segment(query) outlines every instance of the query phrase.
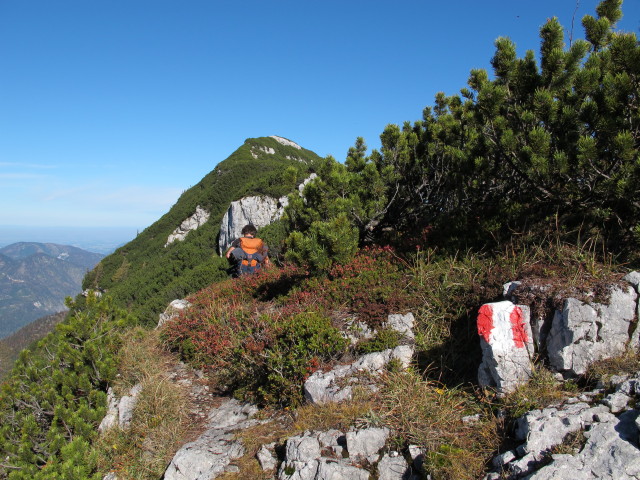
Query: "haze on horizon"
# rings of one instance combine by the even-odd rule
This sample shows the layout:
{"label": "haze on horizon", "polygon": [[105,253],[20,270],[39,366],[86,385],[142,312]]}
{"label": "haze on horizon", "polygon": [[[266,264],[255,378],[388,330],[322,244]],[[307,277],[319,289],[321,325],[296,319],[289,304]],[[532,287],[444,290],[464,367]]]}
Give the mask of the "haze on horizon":
{"label": "haze on horizon", "polygon": [[[27,2],[0,2],[0,147],[0,242],[9,225],[24,227],[127,227],[131,238],[167,212],[182,192],[192,186],[243,143],[246,138],[273,135],[286,137],[322,156],[331,155],[342,161],[358,135],[364,137],[370,148],[377,148],[385,124],[417,120],[439,90],[452,95],[465,86],[471,68],[489,68],[496,37],[508,36],[517,44],[519,57],[528,49],[539,51],[539,26],[555,15],[565,28],[567,43],[583,36],[581,17],[594,13],[598,0],[554,0],[502,2],[394,2],[375,0],[364,3],[330,0],[320,3],[285,1],[210,2],[203,0],[181,3],[165,0],[130,1],[35,0]],[[640,24],[640,2],[625,0],[620,29],[637,31]]]}

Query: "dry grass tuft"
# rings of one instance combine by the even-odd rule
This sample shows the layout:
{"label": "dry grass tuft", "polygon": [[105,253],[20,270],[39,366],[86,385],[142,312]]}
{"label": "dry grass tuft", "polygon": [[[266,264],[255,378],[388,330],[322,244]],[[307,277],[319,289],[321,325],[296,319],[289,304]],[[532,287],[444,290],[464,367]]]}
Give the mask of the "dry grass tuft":
{"label": "dry grass tuft", "polygon": [[585,376],[586,383],[590,386],[600,383],[607,385],[611,376],[616,375],[634,374],[640,371],[640,353],[636,352],[629,348],[625,353],[619,356],[594,363],[589,368]]}
{"label": "dry grass tuft", "polygon": [[569,395],[575,394],[577,390],[576,384],[572,382],[560,382],[554,378],[553,373],[543,367],[537,367],[534,371],[531,378],[528,383],[522,385],[513,392],[505,396],[500,402],[501,407],[505,409],[511,418],[518,418],[530,410],[541,409],[560,402]]}
{"label": "dry grass tuft", "polygon": [[120,395],[138,382],[142,385],[130,427],[124,431],[117,427],[112,429],[101,437],[96,444],[98,454],[100,471],[115,471],[120,480],[133,480],[156,479],[161,477],[169,461],[184,440],[190,428],[188,415],[189,407],[188,395],[183,386],[169,380],[169,370],[172,360],[169,354],[161,349],[157,332],[136,328],[124,340],[121,355],[120,375],[114,388]]}
{"label": "dry grass tuft", "polygon": [[[460,389],[446,387],[433,381],[426,381],[412,372],[388,373],[383,380],[383,387],[377,395],[375,404],[377,413],[383,422],[408,444],[415,444],[426,449],[425,466],[434,479],[468,479],[479,478],[484,470],[487,460],[499,442],[497,422],[488,408],[474,399],[472,395]],[[478,421],[464,423],[462,417],[480,413]]]}

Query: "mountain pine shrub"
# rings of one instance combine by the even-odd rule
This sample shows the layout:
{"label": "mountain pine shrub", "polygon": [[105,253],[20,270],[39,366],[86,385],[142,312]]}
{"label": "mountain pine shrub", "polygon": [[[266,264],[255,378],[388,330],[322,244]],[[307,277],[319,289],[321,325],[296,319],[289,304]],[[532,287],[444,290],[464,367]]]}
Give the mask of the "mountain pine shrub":
{"label": "mountain pine shrub", "polygon": [[12,479],[35,479],[102,478],[96,474],[96,456],[90,453],[89,444],[97,434],[97,426],[106,412],[106,385],[114,379],[117,369],[116,353],[119,347],[121,333],[135,321],[130,314],[115,307],[111,299],[91,295],[83,302],[67,302],[72,313],[52,333],[39,342],[32,351],[23,350],[9,378],[0,388],[0,454],[4,460],[0,469],[0,475]]}

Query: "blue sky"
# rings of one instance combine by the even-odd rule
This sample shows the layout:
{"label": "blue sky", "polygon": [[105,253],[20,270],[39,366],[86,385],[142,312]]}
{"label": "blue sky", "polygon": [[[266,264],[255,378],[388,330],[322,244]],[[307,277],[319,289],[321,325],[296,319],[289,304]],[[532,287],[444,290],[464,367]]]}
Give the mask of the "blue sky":
{"label": "blue sky", "polygon": [[[577,4],[573,38],[582,37],[581,16],[594,13],[597,0],[428,1],[330,0],[319,1],[239,0],[0,0],[0,225],[85,226],[126,226],[142,230],[173,206],[181,192],[196,183],[249,137],[280,135],[316,152],[342,160],[357,136],[363,136],[371,149],[379,146],[379,135],[387,124],[417,120],[439,90],[451,95],[464,86],[471,68],[489,68],[495,38],[506,35],[516,42],[519,54],[539,47],[538,29],[548,18],[557,15],[569,34]],[[625,0],[620,28],[638,33],[640,26],[640,0]]]}

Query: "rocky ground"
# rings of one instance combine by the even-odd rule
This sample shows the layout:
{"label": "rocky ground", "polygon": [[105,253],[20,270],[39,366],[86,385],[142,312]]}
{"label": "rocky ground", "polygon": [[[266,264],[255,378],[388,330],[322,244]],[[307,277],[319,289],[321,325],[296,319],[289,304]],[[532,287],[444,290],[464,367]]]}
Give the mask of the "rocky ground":
{"label": "rocky ground", "polygon": [[[517,420],[514,435],[515,445],[496,453],[484,480],[513,479],[640,479],[640,410],[636,408],[640,397],[640,372],[630,375],[614,376],[593,390],[559,400],[547,408],[529,411]],[[640,276],[635,272],[625,277],[626,284],[613,287],[607,304],[567,299],[548,325],[531,328],[530,311],[509,301],[485,305],[479,310],[478,329],[484,345],[483,363],[479,368],[479,379],[502,395],[526,382],[531,372],[525,362],[534,350],[543,348],[560,381],[578,377],[590,362],[620,353],[624,346],[637,344],[637,292]],[[265,474],[276,480],[416,480],[430,476],[423,469],[424,452],[415,444],[398,452],[390,441],[393,432],[383,426],[353,427],[341,430],[305,431],[276,443],[271,441],[259,447],[256,457]],[[171,371],[171,380],[186,387],[191,401],[190,415],[193,427],[190,441],[177,451],[164,474],[164,480],[212,480],[226,473],[239,473],[238,460],[247,453],[238,433],[261,424],[276,429],[278,418],[263,418],[256,406],[217,394],[211,390],[204,375],[183,364],[176,364]],[[406,368],[413,357],[413,315],[391,315],[383,326],[394,329],[402,335],[401,345],[395,348],[362,356],[328,371],[317,371],[305,382],[304,390],[308,403],[321,405],[350,400],[355,385],[373,390],[377,389],[375,378],[391,360]],[[110,409],[100,429],[117,424],[126,429],[137,393],[136,386],[119,400],[110,392]],[[351,327],[352,342],[372,333]],[[514,296],[513,285],[505,288],[505,296]],[[462,419],[473,423],[474,418]]]}

